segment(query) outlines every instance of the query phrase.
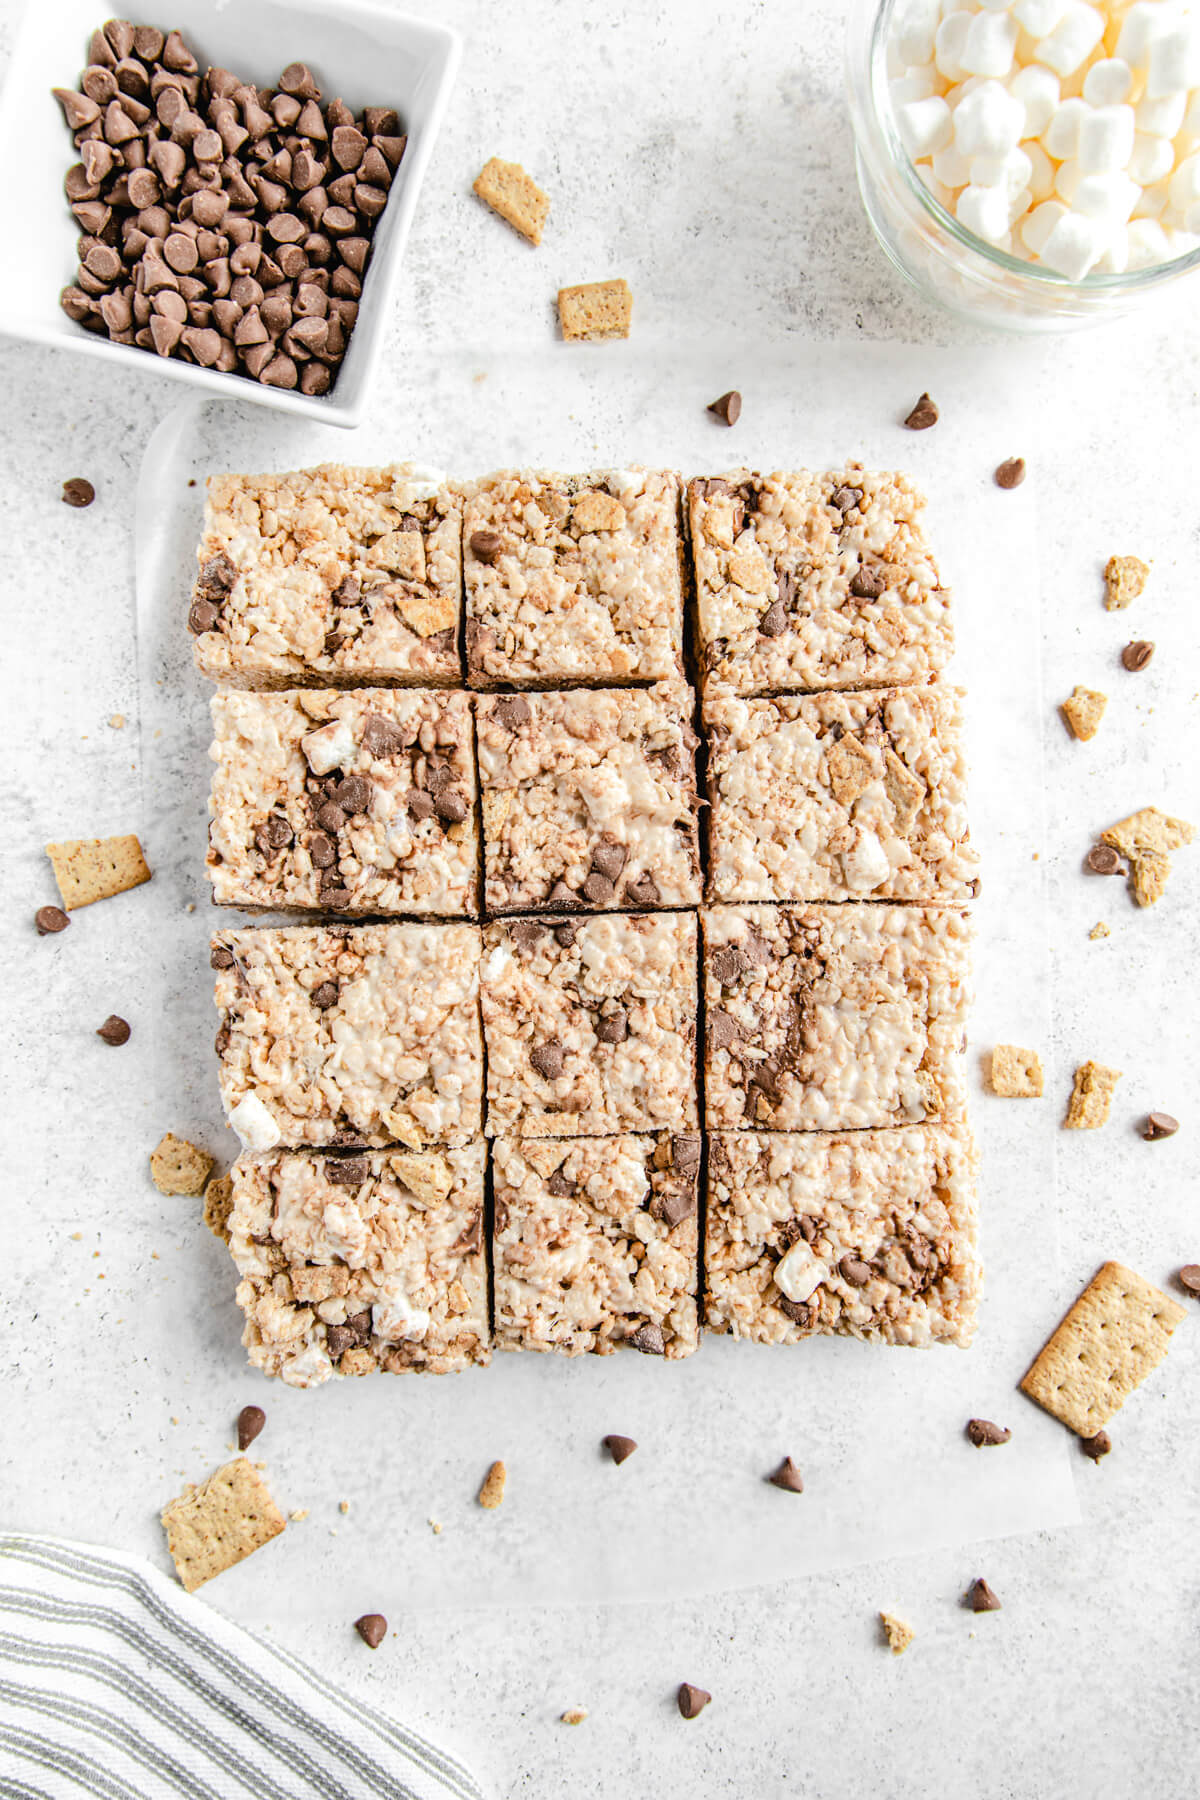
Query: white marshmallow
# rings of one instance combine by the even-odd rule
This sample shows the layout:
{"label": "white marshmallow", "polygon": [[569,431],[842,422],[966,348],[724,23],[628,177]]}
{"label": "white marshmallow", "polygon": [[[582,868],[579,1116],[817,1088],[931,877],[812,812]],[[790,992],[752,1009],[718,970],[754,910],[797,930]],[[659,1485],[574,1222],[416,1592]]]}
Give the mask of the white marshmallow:
{"label": "white marshmallow", "polygon": [[1029,183],[1034,203],[1047,199],[1054,191],[1055,165],[1040,143],[1031,138],[1022,143],[1020,148],[1029,159],[1031,171]]}
{"label": "white marshmallow", "polygon": [[950,110],[944,99],[935,96],[903,104],[896,111],[896,125],[903,143],[914,160],[927,157],[950,140],[953,132],[953,123]]}
{"label": "white marshmallow", "polygon": [[1037,59],[1061,76],[1070,76],[1081,67],[1103,36],[1105,22],[1103,14],[1083,0],[1070,0],[1052,33],[1038,41]]}
{"label": "white marshmallow", "polygon": [[248,1092],[228,1113],[228,1122],[246,1150],[265,1150],[275,1147],[281,1140],[282,1132],[271,1113],[256,1093]]}
{"label": "white marshmallow", "polygon": [[1150,45],[1145,93],[1152,100],[1187,91],[1200,83],[1200,40],[1191,25],[1185,23],[1154,39]]}
{"label": "white marshmallow", "polygon": [[1021,237],[1032,254],[1040,255],[1054,228],[1061,219],[1067,216],[1068,209],[1060,200],[1049,200],[1032,209],[1022,222]]}
{"label": "white marshmallow", "polygon": [[1128,269],[1144,268],[1168,259],[1170,255],[1170,245],[1165,231],[1155,220],[1144,218],[1135,218],[1128,227],[1126,237]]}
{"label": "white marshmallow", "polygon": [[971,161],[969,179],[971,185],[982,187],[999,187],[1010,197],[1029,185],[1032,173],[1032,165],[1028,156],[1018,147],[999,157],[978,156]]}
{"label": "white marshmallow", "polygon": [[1134,219],[1158,220],[1167,207],[1169,183],[1165,180],[1143,189],[1141,195],[1134,208]]}
{"label": "white marshmallow", "polygon": [[1117,274],[1124,273],[1128,265],[1128,233],[1122,225],[1111,229],[1103,252],[1095,266],[1096,273]]}
{"label": "white marshmallow", "polygon": [[1143,96],[1135,105],[1135,122],[1137,132],[1173,139],[1185,125],[1185,112],[1189,114],[1186,129],[1193,130],[1190,121],[1191,112],[1197,112],[1197,126],[1200,126],[1200,113],[1194,100],[1190,113],[1186,94],[1173,94],[1154,99]]}
{"label": "white marshmallow", "polygon": [[1012,10],[1015,17],[1034,40],[1046,37],[1055,29],[1065,11],[1067,0],[1017,0]]}
{"label": "white marshmallow", "polygon": [[910,67],[903,76],[890,82],[889,93],[894,108],[904,103],[926,99],[941,94],[943,80],[932,63],[927,66]]}
{"label": "white marshmallow", "polygon": [[939,150],[932,158],[932,171],[938,181],[951,189],[957,189],[968,184],[970,180],[970,160],[952,144]]}
{"label": "white marshmallow", "polygon": [[1004,155],[1019,143],[1024,123],[1024,109],[998,81],[986,81],[962,100],[953,111],[954,144],[965,155]]}
{"label": "white marshmallow", "polygon": [[1168,227],[1166,233],[1172,259],[1189,254],[1200,247],[1200,236],[1188,230]]}
{"label": "white marshmallow", "polygon": [[977,0],[981,10],[998,13],[1012,10],[1012,0]]}
{"label": "white marshmallow", "polygon": [[1187,232],[1194,234],[1200,231],[1200,202],[1195,202],[1186,209],[1183,219],[1183,225]]}
{"label": "white marshmallow", "polygon": [[1048,153],[1058,161],[1074,158],[1077,153],[1081,127],[1090,110],[1081,98],[1069,98],[1060,105],[1041,136],[1041,140]]}
{"label": "white marshmallow", "polygon": [[1152,42],[1176,21],[1169,9],[1150,0],[1138,0],[1130,7],[1122,22],[1115,47],[1115,56],[1135,67],[1146,67]]}
{"label": "white marshmallow", "polygon": [[941,74],[952,82],[961,81],[968,73],[962,62],[962,54],[966,46],[967,36],[973,16],[970,12],[959,10],[944,16],[936,31],[934,61]]}
{"label": "white marshmallow", "polygon": [[894,27],[891,41],[896,47],[904,64],[910,67],[933,63],[936,32],[940,17],[940,7],[937,0],[909,0]]}
{"label": "white marshmallow", "polygon": [[973,17],[967,33],[960,61],[968,73],[988,78],[1005,78],[1011,70],[1018,37],[1018,27],[1014,19],[1003,13],[981,12]]}
{"label": "white marshmallow", "polygon": [[1027,185],[1009,197],[1008,210],[1010,227],[1014,227],[1017,223],[1028,211],[1033,201],[1031,189]]}
{"label": "white marshmallow", "polygon": [[1082,168],[1089,174],[1125,168],[1133,151],[1135,122],[1133,108],[1124,104],[1093,108],[1081,121],[1076,155]]}
{"label": "white marshmallow", "polygon": [[1060,84],[1053,72],[1037,64],[1031,63],[1017,71],[1007,83],[1009,93],[1025,108],[1024,136],[1038,138],[1046,129],[1060,104]]}
{"label": "white marshmallow", "polygon": [[1075,194],[1084,176],[1084,172],[1077,161],[1073,160],[1064,161],[1058,168],[1055,175],[1055,192],[1069,207],[1073,205]]}
{"label": "white marshmallow", "polygon": [[1081,217],[1069,210],[1055,224],[1041,252],[1042,263],[1072,281],[1081,281],[1094,265],[1104,248],[1103,228],[1093,220]]}
{"label": "white marshmallow", "polygon": [[1094,63],[1088,70],[1083,83],[1083,98],[1090,104],[1097,107],[1122,104],[1127,101],[1133,86],[1133,70],[1122,59],[1104,58]]}
{"label": "white marshmallow", "polygon": [[1128,174],[1142,187],[1149,186],[1169,176],[1174,165],[1173,146],[1168,138],[1139,133],[1135,134],[1133,150],[1127,165]]}
{"label": "white marshmallow", "polygon": [[915,166],[918,177],[929,193],[944,207],[949,211],[953,211],[953,191],[937,179],[929,163],[920,163]]}
{"label": "white marshmallow", "polygon": [[1122,172],[1115,171],[1101,174],[1089,173],[1080,180],[1069,203],[1075,212],[1111,225],[1124,224],[1129,218],[1140,191],[1137,184]]}
{"label": "white marshmallow", "polygon": [[955,206],[956,217],[961,224],[989,243],[997,243],[1008,234],[1010,222],[1007,195],[997,188],[968,186],[958,194]]}
{"label": "white marshmallow", "polygon": [[1173,212],[1182,216],[1189,206],[1200,200],[1200,154],[1186,159],[1177,167],[1168,184],[1168,203]]}

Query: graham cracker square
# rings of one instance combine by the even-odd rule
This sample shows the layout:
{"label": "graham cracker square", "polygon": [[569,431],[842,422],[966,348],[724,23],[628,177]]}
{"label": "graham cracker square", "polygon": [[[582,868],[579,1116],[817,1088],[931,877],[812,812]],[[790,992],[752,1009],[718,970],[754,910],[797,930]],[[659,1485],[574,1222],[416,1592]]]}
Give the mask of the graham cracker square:
{"label": "graham cracker square", "polygon": [[1020,1383],[1023,1392],[1084,1438],[1100,1430],[1141,1382],[1166,1356],[1172,1332],[1185,1316],[1185,1309],[1137,1274],[1112,1260],[1104,1265],[1067,1314]]}
{"label": "graham cracker square", "polygon": [[189,1592],[233,1566],[283,1532],[286,1522],[262,1479],[247,1459],[240,1456],[216,1471],[202,1485],[190,1487],[163,1509],[160,1517],[167,1534],[167,1546],[183,1588]]}
{"label": "graham cracker square", "polygon": [[149,881],[151,874],[136,834],[128,834],[105,839],[73,840],[50,844],[46,847],[65,910],[70,911],[128,890]]}
{"label": "graham cracker square", "polygon": [[558,295],[558,307],[563,340],[600,340],[629,337],[632,309],[632,292],[624,278],[560,289]]}
{"label": "graham cracker square", "polygon": [[1037,1052],[1012,1045],[997,1045],[991,1054],[991,1085],[994,1093],[1003,1097],[1042,1097],[1044,1090],[1044,1075],[1040,1058]]}

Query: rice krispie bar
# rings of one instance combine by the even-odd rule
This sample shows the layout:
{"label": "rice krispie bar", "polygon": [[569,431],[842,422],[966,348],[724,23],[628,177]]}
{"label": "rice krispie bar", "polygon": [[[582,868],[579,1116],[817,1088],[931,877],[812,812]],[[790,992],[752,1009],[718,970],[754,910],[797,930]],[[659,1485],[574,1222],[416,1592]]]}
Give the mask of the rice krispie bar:
{"label": "rice krispie bar", "polygon": [[696,576],[698,631],[705,692],[750,694],[901,685],[928,681],[945,665],[953,649],[949,602],[920,522],[925,501],[905,475],[873,474],[852,465],[842,472],[754,474],[747,470],[689,482],[687,504]]}
{"label": "rice krispie bar", "polygon": [[966,900],[976,892],[977,855],[970,847],[966,807],[966,773],[961,740],[962,692],[942,684],[919,688],[767,699],[717,698],[708,706],[709,898],[723,901]]}
{"label": "rice krispie bar", "polygon": [[464,487],[463,566],[466,595],[466,647],[469,682],[481,688],[644,682],[680,678],[683,672],[683,546],[680,525],[681,482],[676,473],[636,468],[570,476],[524,470],[502,471]]}
{"label": "rice krispie bar", "polygon": [[481,1132],[482,1048],[478,1009],[479,930],[474,926],[395,923],[369,926],[307,926],[220,932],[211,942],[216,1004],[222,1020],[216,1039],[221,1096],[229,1122],[246,1149],[269,1150],[281,1145],[362,1148],[399,1143],[412,1150],[465,1143]]}
{"label": "rice krispie bar", "polygon": [[480,992],[487,1052],[488,1134],[530,1137],[603,1136],[632,1130],[695,1131],[698,1121],[695,1080],[696,988],[696,916],[680,912],[547,920],[526,918],[485,926]]}
{"label": "rice krispie bar", "polygon": [[652,689],[575,690],[480,696],[476,710],[486,872],[486,907],[493,914],[547,907],[591,909],[696,905],[700,895],[692,693],[685,685],[662,683]]}
{"label": "rice krispie bar", "polygon": [[207,864],[216,902],[274,909],[321,908],[344,913],[425,913],[460,916],[476,913],[479,856],[470,698],[462,693],[387,689],[345,690],[300,689],[277,693],[220,692],[212,699],[214,771]]}
{"label": "rice krispie bar", "polygon": [[977,1153],[964,1123],[844,1133],[718,1133],[709,1142],[705,1259],[707,1328],[769,1343],[795,1342],[812,1335],[837,1334],[890,1345],[970,1344],[982,1283],[977,1243]]}
{"label": "rice krispie bar", "polygon": [[779,1131],[835,1130],[914,1123],[961,1114],[965,1101],[961,1051],[969,996],[969,920],[965,913],[949,909],[859,904],[803,907],[714,907],[703,913],[707,1122],[711,1128],[762,1128]]}
{"label": "rice krispie bar", "polygon": [[199,571],[188,618],[197,668],[212,679],[237,687],[392,685],[455,685],[461,676],[457,644],[461,595],[461,500],[442,475],[407,463],[378,468],[348,468],[335,464],[286,474],[212,476],[208,482],[205,523],[197,554]]}
{"label": "rice krispie bar", "polygon": [[679,1358],[697,1349],[697,1182],[700,1158],[700,1136],[664,1134],[571,1140],[498,1139],[494,1146],[495,1229],[494,1240],[495,1343],[498,1349],[608,1354],[625,1343],[643,1352]]}
{"label": "rice krispie bar", "polygon": [[445,1373],[489,1360],[487,1272],[483,1236],[485,1146],[480,1141],[463,1148],[329,1157],[293,1152],[266,1156],[243,1155],[233,1164],[230,1249],[241,1278],[235,1295],[246,1319],[243,1341],[253,1365],[295,1387],[314,1387],[333,1376],[414,1370]]}

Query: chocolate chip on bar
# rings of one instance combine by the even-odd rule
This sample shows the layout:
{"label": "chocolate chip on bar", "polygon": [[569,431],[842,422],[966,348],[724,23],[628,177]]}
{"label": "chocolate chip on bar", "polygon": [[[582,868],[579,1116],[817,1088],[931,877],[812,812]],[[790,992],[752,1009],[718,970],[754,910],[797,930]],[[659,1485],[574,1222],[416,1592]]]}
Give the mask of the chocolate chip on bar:
{"label": "chocolate chip on bar", "polygon": [[[62,309],[85,329],[110,340],[309,395],[328,393],[353,329],[375,229],[407,144],[394,109],[368,106],[358,118],[339,99],[322,106],[320,87],[304,63],[285,67],[276,90],[255,87],[224,68],[201,69],[179,33],[115,21],[93,36],[79,91],[54,89],[81,158],[65,176],[65,195],[82,233],[77,278],[61,294]],[[80,507],[95,498],[89,482],[67,482],[64,500]]]}
{"label": "chocolate chip on bar", "polygon": [[1002,1603],[983,1577],[979,1577],[972,1584],[965,1598],[965,1603],[973,1613],[980,1613],[998,1611],[1002,1609]]}

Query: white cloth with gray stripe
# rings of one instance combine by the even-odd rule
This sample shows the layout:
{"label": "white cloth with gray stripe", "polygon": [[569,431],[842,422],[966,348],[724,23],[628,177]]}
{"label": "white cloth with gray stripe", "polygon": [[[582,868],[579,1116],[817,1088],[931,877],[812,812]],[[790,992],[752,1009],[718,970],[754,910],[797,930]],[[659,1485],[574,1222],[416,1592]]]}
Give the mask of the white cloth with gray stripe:
{"label": "white cloth with gray stripe", "polygon": [[460,1763],[332,1685],[306,1665],[252,1637],[142,1561],[113,1551],[47,1537],[0,1532],[0,1796],[15,1800],[244,1800],[482,1800],[481,1790]]}

